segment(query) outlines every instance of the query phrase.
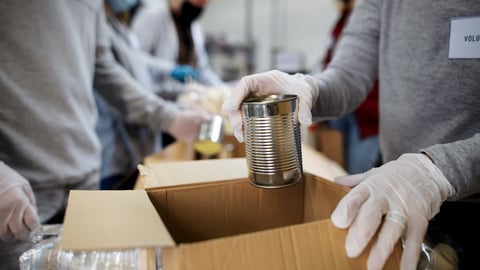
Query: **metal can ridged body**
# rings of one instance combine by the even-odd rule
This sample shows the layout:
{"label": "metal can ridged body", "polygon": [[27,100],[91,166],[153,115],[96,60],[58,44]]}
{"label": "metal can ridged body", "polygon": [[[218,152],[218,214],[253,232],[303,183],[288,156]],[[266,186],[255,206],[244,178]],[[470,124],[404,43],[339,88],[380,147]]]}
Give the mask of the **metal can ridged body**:
{"label": "metal can ridged body", "polygon": [[249,173],[249,179],[254,186],[265,188],[275,188],[289,186],[296,183],[301,179],[303,171],[302,166],[302,160],[300,132],[297,114],[298,101],[296,95],[269,95],[271,96],[255,97],[245,99],[242,105],[242,112],[244,128],[246,156]]}

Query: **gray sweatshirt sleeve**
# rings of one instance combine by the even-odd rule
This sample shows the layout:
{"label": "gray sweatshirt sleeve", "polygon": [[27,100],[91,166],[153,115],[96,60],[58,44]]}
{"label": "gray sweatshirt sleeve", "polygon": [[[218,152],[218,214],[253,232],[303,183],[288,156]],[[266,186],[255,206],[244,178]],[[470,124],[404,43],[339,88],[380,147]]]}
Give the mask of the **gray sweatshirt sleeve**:
{"label": "gray sweatshirt sleeve", "polygon": [[161,99],[151,92],[143,88],[116,62],[111,53],[105,16],[101,16],[98,23],[97,31],[97,40],[95,60],[94,86],[103,97],[112,105],[122,113],[126,121],[141,124],[147,124],[154,130],[161,130],[166,131],[170,125],[178,109],[176,105]]}
{"label": "gray sweatshirt sleeve", "polygon": [[444,144],[437,144],[421,150],[429,155],[454,187],[457,194],[448,200],[458,200],[480,192],[480,133],[476,133],[473,137],[463,140],[456,141],[452,143]]}
{"label": "gray sweatshirt sleeve", "polygon": [[312,111],[313,116],[319,120],[325,120],[337,117],[342,116],[356,109],[365,99],[377,78],[378,60],[379,34],[380,21],[379,14],[379,1],[365,1],[359,0],[354,10],[340,40],[333,59],[325,71],[315,76],[319,87],[319,95]]}

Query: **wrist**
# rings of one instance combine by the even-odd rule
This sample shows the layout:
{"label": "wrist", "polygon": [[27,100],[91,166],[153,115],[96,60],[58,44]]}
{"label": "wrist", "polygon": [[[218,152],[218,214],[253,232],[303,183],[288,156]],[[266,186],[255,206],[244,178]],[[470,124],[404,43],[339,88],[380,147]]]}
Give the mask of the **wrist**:
{"label": "wrist", "polygon": [[164,106],[161,111],[157,113],[157,117],[155,120],[156,124],[158,121],[158,126],[154,126],[154,130],[169,132],[173,124],[174,120],[181,110],[181,108],[177,104],[169,102],[166,102]]}
{"label": "wrist", "polygon": [[313,76],[305,74],[298,73],[294,75],[297,78],[301,80],[305,83],[306,87],[309,90],[307,91],[311,96],[312,104],[316,104],[315,103],[318,97],[318,91],[319,93],[318,86],[316,79]]}
{"label": "wrist", "polygon": [[453,186],[440,169],[435,164],[433,160],[427,153],[422,152],[416,155],[418,160],[431,176],[431,178],[439,189],[442,202],[453,196],[455,194],[455,190]]}
{"label": "wrist", "polygon": [[29,185],[29,184],[28,180],[23,177],[14,170],[7,165],[2,161],[0,161],[0,195],[9,190],[16,187],[25,185]]}

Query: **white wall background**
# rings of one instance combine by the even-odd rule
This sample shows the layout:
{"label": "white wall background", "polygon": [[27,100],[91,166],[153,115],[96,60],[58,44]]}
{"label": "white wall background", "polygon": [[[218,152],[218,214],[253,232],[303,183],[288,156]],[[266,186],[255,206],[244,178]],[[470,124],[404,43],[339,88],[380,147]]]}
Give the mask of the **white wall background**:
{"label": "white wall background", "polygon": [[230,43],[241,44],[246,44],[249,38],[255,43],[255,73],[272,69],[272,52],[275,47],[301,53],[305,58],[305,69],[312,70],[321,60],[330,41],[330,32],[338,15],[335,0],[210,0],[208,5],[200,20],[203,29],[206,34],[217,36],[224,35]]}

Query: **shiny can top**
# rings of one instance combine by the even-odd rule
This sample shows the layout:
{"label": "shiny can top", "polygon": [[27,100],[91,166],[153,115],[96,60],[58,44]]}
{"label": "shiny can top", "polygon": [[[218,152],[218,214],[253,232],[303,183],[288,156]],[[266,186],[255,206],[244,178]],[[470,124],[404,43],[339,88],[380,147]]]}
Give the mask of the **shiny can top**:
{"label": "shiny can top", "polygon": [[265,117],[279,115],[289,114],[297,110],[297,95],[267,95],[269,96],[249,97],[243,100],[242,106],[242,110],[245,116],[250,117]]}

